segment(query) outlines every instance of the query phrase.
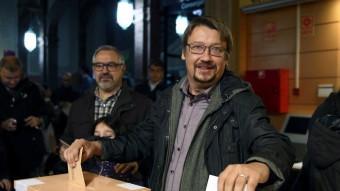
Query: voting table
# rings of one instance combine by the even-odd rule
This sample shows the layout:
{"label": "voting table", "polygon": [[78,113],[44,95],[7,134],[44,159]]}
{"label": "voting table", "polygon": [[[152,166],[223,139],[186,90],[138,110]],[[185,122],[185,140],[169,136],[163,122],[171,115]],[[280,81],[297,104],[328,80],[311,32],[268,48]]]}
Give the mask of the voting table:
{"label": "voting table", "polygon": [[85,183],[85,187],[74,183],[74,182],[70,181],[68,174],[64,174],[48,176],[27,179],[17,180],[15,182],[15,187],[17,191],[132,191],[130,190],[137,191],[150,191],[150,189],[136,185],[117,180],[111,178],[100,176],[99,175],[87,172],[83,172]]}

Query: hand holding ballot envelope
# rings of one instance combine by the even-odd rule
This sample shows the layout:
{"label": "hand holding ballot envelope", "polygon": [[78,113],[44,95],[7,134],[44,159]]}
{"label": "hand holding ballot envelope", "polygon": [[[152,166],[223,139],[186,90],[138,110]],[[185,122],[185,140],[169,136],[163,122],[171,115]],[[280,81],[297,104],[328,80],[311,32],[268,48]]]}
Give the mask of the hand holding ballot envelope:
{"label": "hand holding ballot envelope", "polygon": [[83,148],[81,148],[79,154],[79,159],[76,163],[75,167],[71,167],[69,163],[68,166],[68,171],[69,181],[72,182],[72,183],[82,187],[86,187],[85,181],[81,165],[81,160]]}
{"label": "hand holding ballot envelope", "polygon": [[252,162],[245,164],[238,164],[228,165],[220,174],[218,178],[218,191],[254,191],[259,183],[264,183],[268,181],[269,177],[270,171],[267,165],[263,163],[259,162]]}
{"label": "hand holding ballot envelope", "polygon": [[[79,162],[85,161],[88,159],[93,157],[94,155],[99,156],[101,155],[101,145],[99,142],[95,141],[88,141],[84,139],[76,139],[70,146],[70,147],[65,150],[63,154],[64,158],[67,162],[72,168],[76,167],[77,162],[80,160],[82,161]],[[82,147],[83,149],[81,159],[80,159],[79,154]]]}

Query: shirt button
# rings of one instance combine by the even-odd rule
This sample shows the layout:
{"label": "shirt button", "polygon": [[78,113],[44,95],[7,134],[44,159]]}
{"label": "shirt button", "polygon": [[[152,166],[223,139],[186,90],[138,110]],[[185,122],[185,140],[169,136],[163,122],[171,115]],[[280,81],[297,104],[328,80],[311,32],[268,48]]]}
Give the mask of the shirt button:
{"label": "shirt button", "polygon": [[187,125],[184,125],[184,128],[187,128]]}
{"label": "shirt button", "polygon": [[170,173],[174,173],[173,169],[172,171],[171,169]]}
{"label": "shirt button", "polygon": [[180,151],[180,148],[178,146],[177,150]]}

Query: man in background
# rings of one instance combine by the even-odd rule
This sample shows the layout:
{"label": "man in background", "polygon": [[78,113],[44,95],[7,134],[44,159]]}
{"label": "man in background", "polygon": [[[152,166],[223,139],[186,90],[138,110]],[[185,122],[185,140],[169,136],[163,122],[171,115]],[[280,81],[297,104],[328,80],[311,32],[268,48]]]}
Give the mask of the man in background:
{"label": "man in background", "polygon": [[165,69],[162,61],[158,59],[156,59],[151,61],[151,63],[148,67],[148,80],[140,84],[135,87],[135,91],[139,92],[147,96],[154,101],[156,100],[156,93],[159,91],[163,90],[167,87],[164,78]]}
{"label": "man in background", "polygon": [[13,179],[26,178],[39,175],[41,165],[45,152],[44,141],[40,130],[43,126],[44,119],[43,118],[46,114],[46,109],[44,101],[37,85],[24,76],[22,65],[17,57],[13,56],[4,56],[0,62],[0,106],[0,120],[2,133],[1,134],[3,140],[6,148],[9,164],[9,168]]}
{"label": "man in background", "polygon": [[[66,128],[64,133],[61,139],[70,144],[76,139],[92,137],[94,132],[93,125],[96,120],[103,117],[108,116],[112,116],[112,124],[114,124],[121,129],[122,134],[132,131],[136,125],[143,120],[149,109],[151,102],[147,97],[133,91],[123,82],[123,78],[126,67],[123,56],[117,48],[109,45],[100,46],[94,53],[92,60],[92,66],[93,72],[96,82],[96,87],[86,93],[72,104]],[[116,167],[118,173],[134,171],[138,171],[140,167],[141,161],[128,162],[130,163],[118,164]],[[61,147],[61,158],[66,147]]]}

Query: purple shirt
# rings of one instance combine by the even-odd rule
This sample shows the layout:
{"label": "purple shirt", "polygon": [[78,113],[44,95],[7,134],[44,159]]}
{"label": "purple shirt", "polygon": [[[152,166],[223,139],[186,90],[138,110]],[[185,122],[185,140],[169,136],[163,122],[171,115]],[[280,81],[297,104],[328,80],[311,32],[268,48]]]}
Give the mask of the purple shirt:
{"label": "purple shirt", "polygon": [[201,94],[196,96],[191,95],[188,91],[188,84],[185,80],[181,86],[181,90],[184,95],[184,100],[182,106],[181,113],[178,125],[177,132],[174,145],[174,149],[172,155],[166,179],[165,191],[179,191],[183,169],[183,168],[188,151],[201,119],[210,102],[210,97],[208,93],[211,89],[211,88],[208,89]]}

